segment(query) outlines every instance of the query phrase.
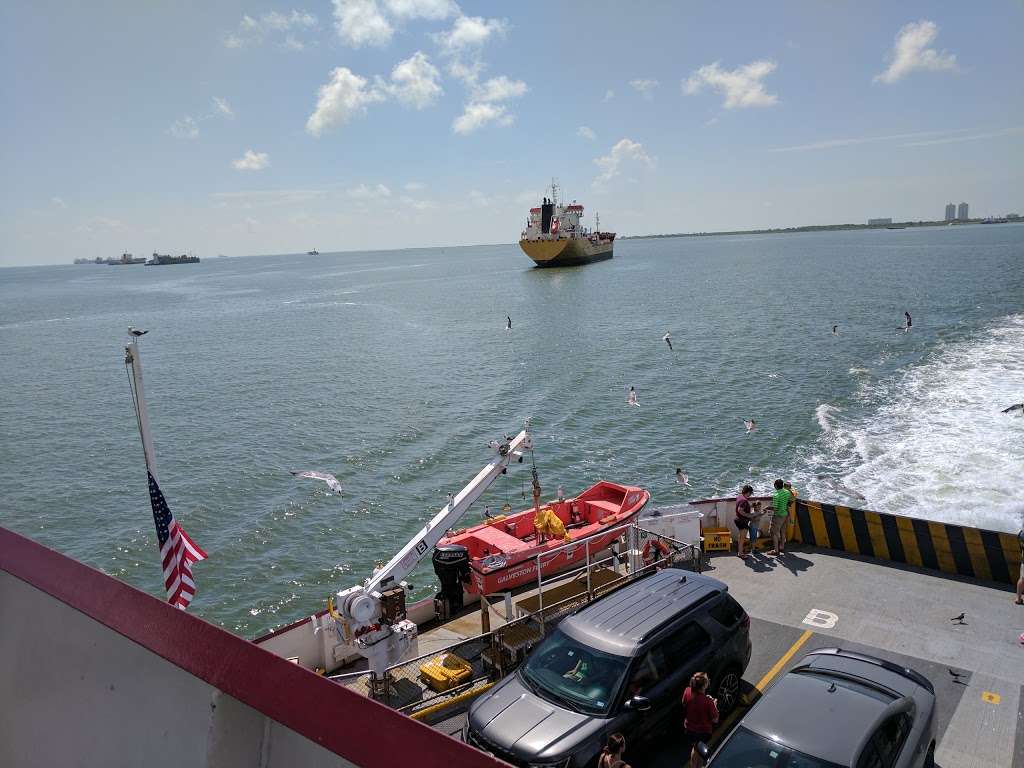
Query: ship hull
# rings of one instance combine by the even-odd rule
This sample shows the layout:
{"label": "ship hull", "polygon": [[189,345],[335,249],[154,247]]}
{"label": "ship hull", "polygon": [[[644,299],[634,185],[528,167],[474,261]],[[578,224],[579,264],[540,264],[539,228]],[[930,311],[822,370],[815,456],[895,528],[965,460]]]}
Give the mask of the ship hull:
{"label": "ship hull", "polygon": [[589,240],[581,239],[525,240],[519,240],[520,247],[535,263],[537,267],[554,267],[579,266],[613,258],[613,242],[609,241],[593,243]]}

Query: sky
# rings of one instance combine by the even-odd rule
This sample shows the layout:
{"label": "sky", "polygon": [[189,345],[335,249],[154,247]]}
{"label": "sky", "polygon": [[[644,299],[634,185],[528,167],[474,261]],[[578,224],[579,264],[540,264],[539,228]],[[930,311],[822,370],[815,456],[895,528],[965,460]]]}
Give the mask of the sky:
{"label": "sky", "polygon": [[865,222],[870,216],[919,221],[942,218],[946,202],[968,201],[974,217],[1024,210],[1024,2],[584,3],[475,3],[446,0],[342,0],[244,3],[22,2],[0,9],[0,91],[5,117],[0,123],[0,266],[67,263],[74,258],[193,251],[201,256],[340,251],[515,242],[530,208],[557,178],[564,200],[576,199],[609,230],[625,235]]}

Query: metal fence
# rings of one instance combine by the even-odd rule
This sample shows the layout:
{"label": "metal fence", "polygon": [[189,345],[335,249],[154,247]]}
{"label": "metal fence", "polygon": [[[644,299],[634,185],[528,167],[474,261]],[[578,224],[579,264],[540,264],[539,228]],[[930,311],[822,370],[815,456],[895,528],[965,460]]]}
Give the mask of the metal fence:
{"label": "metal fence", "polygon": [[[367,671],[329,676],[336,682],[414,717],[427,719],[459,702],[467,701],[515,670],[536,644],[555,628],[564,617],[613,590],[664,567],[685,568],[699,572],[704,567],[704,557],[699,548],[630,524],[624,527],[620,541],[626,548],[614,547],[592,557],[588,548],[586,563],[580,567],[546,579],[538,578],[538,609],[518,618],[506,616],[504,624],[492,631],[461,640],[451,645],[392,666],[380,678]],[[586,587],[568,597],[548,605],[543,604],[544,588],[554,583],[571,583],[574,578]],[[601,570],[618,574],[614,579],[592,579],[592,574]],[[656,556],[646,563],[642,554],[649,541]],[[460,666],[459,660],[466,663],[458,675],[453,668]],[[446,667],[443,659],[450,655],[454,657]],[[442,675],[432,675],[441,665]],[[657,541],[665,546],[660,548],[653,544]],[[490,610],[483,603],[480,610]],[[538,561],[539,572],[543,563]]]}

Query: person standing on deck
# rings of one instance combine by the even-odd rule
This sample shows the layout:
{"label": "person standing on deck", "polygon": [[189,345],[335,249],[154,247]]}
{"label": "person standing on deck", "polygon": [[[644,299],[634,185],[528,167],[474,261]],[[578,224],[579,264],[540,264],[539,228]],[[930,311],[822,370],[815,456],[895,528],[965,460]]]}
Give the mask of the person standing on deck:
{"label": "person standing on deck", "polygon": [[789,504],[789,511],[787,523],[785,530],[785,541],[787,542],[793,539],[792,533],[796,520],[796,512],[798,492],[789,481],[785,481],[784,488],[790,493],[791,497]]}
{"label": "person standing on deck", "polygon": [[689,768],[697,768],[703,765],[703,761],[694,747],[699,740],[706,743],[711,739],[714,727],[719,722],[719,713],[716,700],[706,693],[710,682],[707,673],[697,672],[692,677],[689,685],[684,691],[682,698],[684,718],[684,734],[689,756]]}
{"label": "person standing on deck", "polygon": [[734,523],[739,530],[739,535],[737,539],[737,555],[742,558],[749,557],[744,552],[744,540],[749,537],[751,553],[753,553],[756,540],[758,534],[757,525],[758,516],[753,509],[749,500],[754,491],[750,485],[744,485],[736,499]]}
{"label": "person standing on deck", "polygon": [[783,553],[784,549],[786,522],[789,516],[789,505],[791,494],[785,489],[783,479],[777,479],[774,484],[775,490],[772,501],[773,507],[773,514],[770,530],[775,548],[767,553],[771,555],[779,555]]}
{"label": "person standing on deck", "polygon": [[1018,534],[1018,542],[1020,546],[1021,560],[1019,578],[1017,582],[1015,603],[1018,605],[1024,605],[1024,528]]}

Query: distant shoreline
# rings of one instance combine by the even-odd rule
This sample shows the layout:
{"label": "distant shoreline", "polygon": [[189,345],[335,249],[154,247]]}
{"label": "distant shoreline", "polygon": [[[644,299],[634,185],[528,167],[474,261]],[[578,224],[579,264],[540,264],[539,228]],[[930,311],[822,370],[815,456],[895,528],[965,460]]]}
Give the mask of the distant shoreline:
{"label": "distant shoreline", "polygon": [[646,239],[688,237],[704,237],[730,235],[746,235],[859,230],[877,230],[948,226],[961,226],[971,224],[994,223],[1015,223],[1024,219],[1001,219],[989,222],[983,219],[969,219],[965,221],[948,222],[944,221],[909,221],[875,225],[856,224],[811,225],[798,227],[740,230],[701,232],[662,234],[633,235],[623,236],[618,239]]}

